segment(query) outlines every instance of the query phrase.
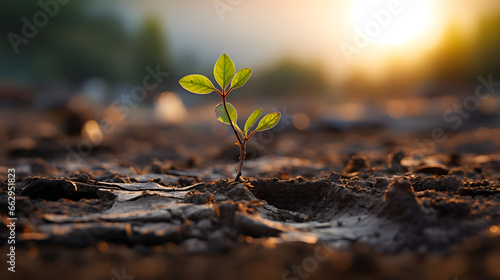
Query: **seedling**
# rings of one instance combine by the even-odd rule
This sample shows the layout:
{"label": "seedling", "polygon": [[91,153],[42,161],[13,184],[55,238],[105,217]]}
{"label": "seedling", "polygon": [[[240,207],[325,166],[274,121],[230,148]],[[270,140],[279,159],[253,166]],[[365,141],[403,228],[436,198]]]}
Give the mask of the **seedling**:
{"label": "seedling", "polygon": [[256,109],[248,118],[242,131],[237,123],[237,112],[233,105],[226,101],[228,95],[235,89],[243,86],[248,80],[252,73],[252,68],[244,68],[240,70],[235,74],[235,66],[232,60],[225,53],[220,56],[215,65],[213,71],[215,79],[221,88],[220,90],[214,87],[211,81],[206,76],[195,74],[186,76],[179,80],[180,85],[185,89],[196,94],[208,94],[214,91],[222,98],[222,102],[215,106],[216,117],[223,123],[231,126],[236,136],[240,154],[238,166],[235,181],[240,181],[243,164],[245,159],[247,142],[258,132],[270,129],[278,123],[280,118],[280,113],[276,112],[268,114],[261,119],[258,124],[256,129],[251,132],[250,131],[262,114],[262,109]]}

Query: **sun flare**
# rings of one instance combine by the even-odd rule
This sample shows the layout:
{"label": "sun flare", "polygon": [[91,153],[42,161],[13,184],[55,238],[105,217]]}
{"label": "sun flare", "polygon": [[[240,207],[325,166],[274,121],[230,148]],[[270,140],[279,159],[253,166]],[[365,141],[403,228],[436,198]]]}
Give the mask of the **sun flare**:
{"label": "sun flare", "polygon": [[433,8],[431,0],[421,0],[417,1],[407,0],[403,0],[399,1],[395,0],[353,0],[352,5],[352,16],[356,27],[360,30],[374,42],[387,45],[400,45],[416,39],[426,28],[429,24],[432,16]]}

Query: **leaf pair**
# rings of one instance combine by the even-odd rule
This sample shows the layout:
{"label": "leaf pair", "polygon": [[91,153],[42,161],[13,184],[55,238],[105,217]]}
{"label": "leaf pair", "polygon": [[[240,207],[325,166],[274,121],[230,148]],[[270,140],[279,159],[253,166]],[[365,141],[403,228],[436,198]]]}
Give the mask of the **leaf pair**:
{"label": "leaf pair", "polygon": [[[261,119],[256,128],[254,132],[262,131],[270,129],[278,123],[280,119],[280,113],[278,112],[268,114]],[[257,109],[249,116],[245,124],[244,129],[244,135],[246,136],[251,127],[257,122],[262,113],[262,109]],[[217,119],[223,123],[230,125],[229,119],[225,109],[223,103],[219,103],[215,108]],[[242,135],[243,133],[237,124],[237,114],[236,110],[232,104],[226,102],[227,111],[229,112],[229,116],[233,124]]]}
{"label": "leaf pair", "polygon": [[[222,93],[225,93],[225,90],[230,83],[231,85],[229,91],[242,86],[248,81],[252,73],[252,68],[244,68],[240,70],[235,74],[235,66],[231,58],[224,53],[224,54],[220,56],[215,65],[213,71],[215,79],[222,89]],[[208,94],[215,90],[216,90],[211,81],[207,77],[197,74],[192,75],[188,75],[179,80],[180,85],[185,89],[196,94]]]}
{"label": "leaf pair", "polygon": [[[238,141],[240,148],[240,154],[239,163],[235,179],[235,181],[240,181],[243,164],[245,159],[246,143],[257,132],[267,130],[275,126],[279,121],[281,116],[279,112],[271,113],[263,117],[259,122],[256,129],[248,135],[248,131],[253,127],[262,114],[262,109],[257,109],[250,115],[245,124],[243,132],[237,124],[237,114],[236,110],[232,104],[226,102],[227,95],[234,89],[243,86],[248,80],[252,73],[252,68],[243,68],[235,74],[235,66],[232,60],[225,53],[220,56],[215,65],[213,70],[214,76],[217,82],[221,87],[220,91],[214,87],[211,81],[206,77],[202,75],[188,75],[179,80],[180,85],[185,89],[196,94],[208,94],[215,90],[219,94],[222,99],[222,103],[218,104],[215,109],[218,120],[225,124],[231,125]],[[225,89],[230,85],[229,91]]]}

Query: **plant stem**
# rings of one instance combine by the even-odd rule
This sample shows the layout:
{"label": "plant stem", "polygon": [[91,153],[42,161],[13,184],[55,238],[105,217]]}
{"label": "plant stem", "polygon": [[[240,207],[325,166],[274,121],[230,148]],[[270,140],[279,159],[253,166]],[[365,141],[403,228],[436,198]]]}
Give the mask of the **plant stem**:
{"label": "plant stem", "polygon": [[246,154],[246,143],[247,139],[246,138],[240,146],[240,152],[239,163],[236,176],[234,180],[235,181],[241,181],[240,178],[242,173],[242,169]]}
{"label": "plant stem", "polygon": [[223,105],[229,121],[232,128],[237,138],[238,142],[238,143],[241,147],[242,143],[242,142],[238,133],[235,127],[234,126],[227,108],[226,101],[226,100],[225,96],[222,97],[223,103]]}
{"label": "plant stem", "polygon": [[245,137],[243,141],[242,141],[238,132],[234,126],[227,108],[226,102],[226,98],[227,94],[226,95],[223,88],[222,95],[223,105],[229,121],[232,128],[237,138],[239,147],[240,147],[240,152],[239,163],[236,176],[234,180],[235,181],[240,181],[241,174],[246,152],[246,142],[249,140]]}

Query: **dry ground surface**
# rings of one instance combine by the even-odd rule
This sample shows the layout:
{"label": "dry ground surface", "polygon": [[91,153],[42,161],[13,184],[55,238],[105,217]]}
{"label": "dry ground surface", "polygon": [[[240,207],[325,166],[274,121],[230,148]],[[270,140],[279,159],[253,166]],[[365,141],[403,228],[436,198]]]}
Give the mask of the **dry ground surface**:
{"label": "dry ground surface", "polygon": [[[474,130],[450,133],[447,142],[427,156],[414,146],[414,140],[425,135],[395,133],[383,128],[362,126],[345,131],[325,126],[302,132],[287,128],[252,141],[244,170],[244,182],[232,182],[238,151],[230,136],[218,136],[170,127],[140,125],[127,127],[105,137],[103,142],[91,148],[90,153],[78,153],[82,138],[40,133],[36,128],[14,127],[4,132],[5,144],[1,146],[0,179],[3,184],[0,196],[0,247],[2,262],[1,279],[360,279],[500,279],[500,159],[498,138],[478,141]],[[8,168],[16,168],[16,273],[8,272],[5,260],[8,251],[7,172]]]}

